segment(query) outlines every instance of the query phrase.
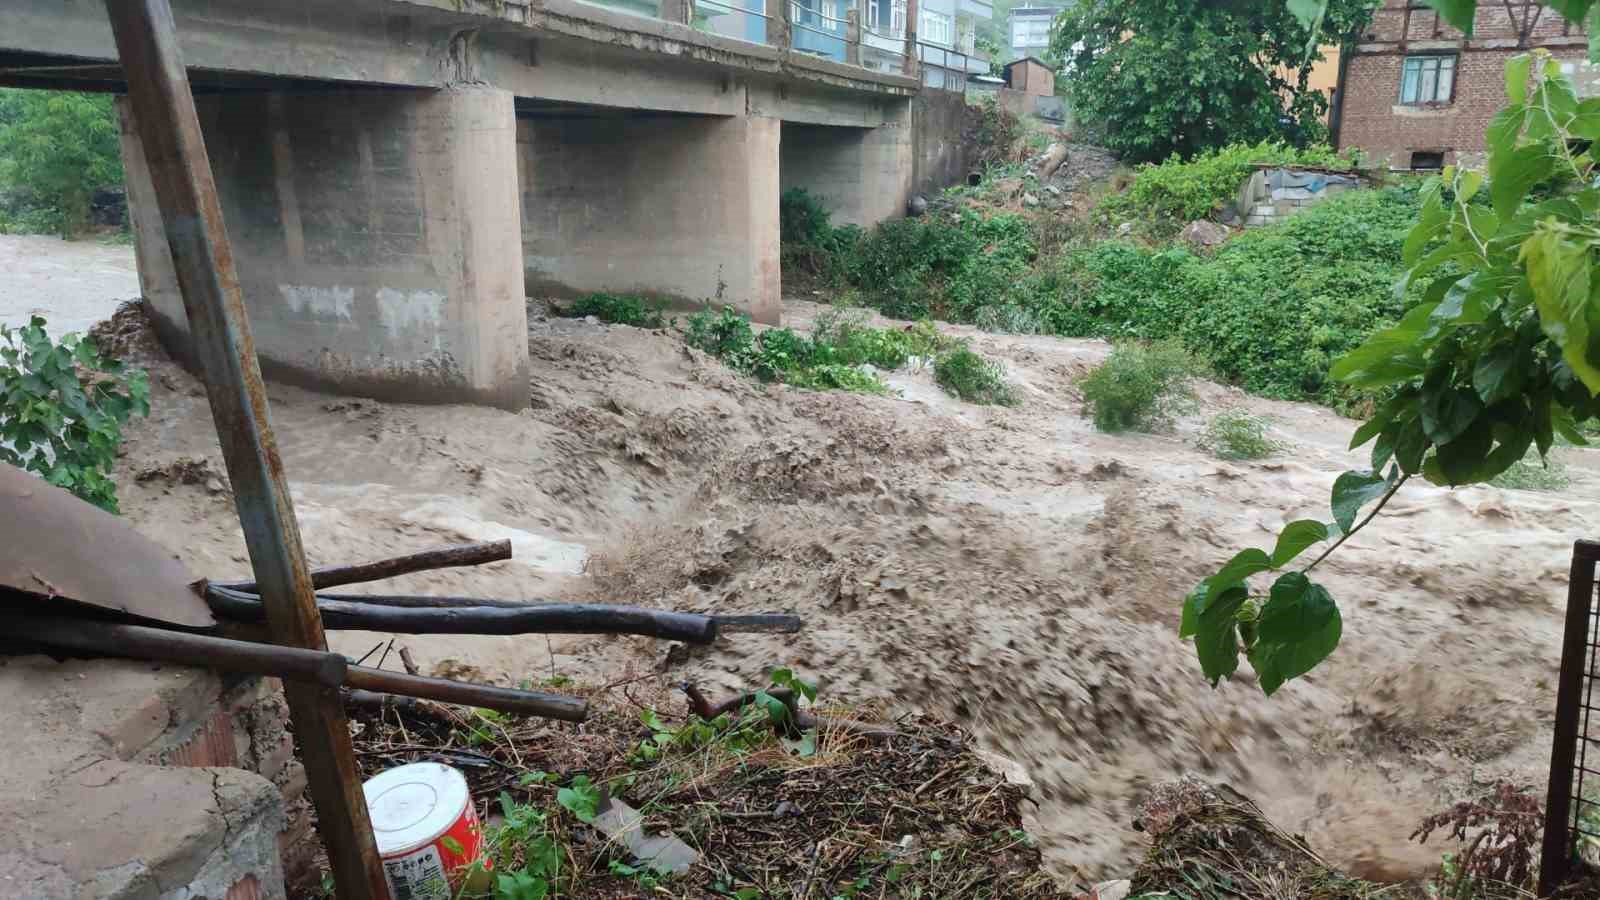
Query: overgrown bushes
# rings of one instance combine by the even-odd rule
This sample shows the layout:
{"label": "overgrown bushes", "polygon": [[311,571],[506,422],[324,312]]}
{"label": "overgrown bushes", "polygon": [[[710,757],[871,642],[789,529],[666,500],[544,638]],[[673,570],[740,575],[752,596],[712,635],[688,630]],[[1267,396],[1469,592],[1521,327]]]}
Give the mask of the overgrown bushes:
{"label": "overgrown bushes", "polygon": [[[1260,395],[1356,407],[1368,399],[1332,385],[1327,374],[1331,362],[1378,328],[1391,323],[1411,298],[1394,296],[1405,236],[1420,208],[1416,184],[1339,194],[1305,210],[1284,224],[1242,232],[1208,255],[1181,245],[1154,246],[1125,237],[1091,240],[1076,231],[1064,242],[1042,238],[1060,214],[986,210],[964,195],[957,208],[941,207],[923,217],[886,222],[870,231],[834,229],[815,200],[794,191],[785,211],[786,232],[807,242],[785,246],[804,247],[824,261],[813,268],[830,273],[828,283],[892,317],[970,322],[995,331],[1109,338],[1176,339],[1209,363],[1215,374]],[[1128,193],[1108,200],[1109,208],[1176,223],[1206,213],[1235,192],[1255,161],[1339,165],[1330,152],[1265,144],[1227,148],[1186,163],[1174,161],[1143,169]],[[1050,257],[1039,259],[1040,243],[1053,248]]]}
{"label": "overgrown bushes", "polygon": [[1157,233],[1174,234],[1184,223],[1209,216],[1235,197],[1256,164],[1289,165],[1308,165],[1329,168],[1349,169],[1351,164],[1325,145],[1301,149],[1282,143],[1264,142],[1254,146],[1239,144],[1201,153],[1186,162],[1176,155],[1161,163],[1141,166],[1126,192],[1111,196],[1101,204],[1100,211],[1112,219],[1149,223]]}
{"label": "overgrown bushes", "polygon": [[1029,297],[1048,332],[1074,336],[1176,338],[1209,361],[1217,374],[1253,392],[1277,398],[1338,402],[1351,397],[1334,389],[1326,374],[1333,359],[1356,346],[1372,331],[1395,320],[1410,298],[1396,298],[1393,288],[1403,269],[1400,257],[1405,235],[1420,208],[1413,187],[1344,193],[1305,210],[1280,226],[1251,230],[1232,239],[1208,258],[1181,248],[1150,250],[1120,241],[1105,242],[1068,254],[1048,278],[1053,289]]}

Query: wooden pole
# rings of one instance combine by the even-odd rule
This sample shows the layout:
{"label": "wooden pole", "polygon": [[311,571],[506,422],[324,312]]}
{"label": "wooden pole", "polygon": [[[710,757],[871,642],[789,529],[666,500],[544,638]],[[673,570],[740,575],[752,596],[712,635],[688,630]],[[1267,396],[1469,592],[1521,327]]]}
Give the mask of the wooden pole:
{"label": "wooden pole", "polygon": [[[271,639],[282,645],[322,651],[326,645],[284,472],[270,425],[269,409],[212,173],[181,55],[169,0],[105,0],[126,80],[131,107],[154,187],[208,398],[255,576],[265,605]],[[388,890],[371,827],[341,699],[336,689],[299,681],[286,681],[284,687],[338,895],[343,900],[388,900]]]}
{"label": "wooden pole", "polygon": [[0,632],[8,637],[81,653],[162,661],[315,682],[335,689],[344,684],[349,664],[340,654],[179,632],[155,627],[113,623],[60,616],[0,614]]}

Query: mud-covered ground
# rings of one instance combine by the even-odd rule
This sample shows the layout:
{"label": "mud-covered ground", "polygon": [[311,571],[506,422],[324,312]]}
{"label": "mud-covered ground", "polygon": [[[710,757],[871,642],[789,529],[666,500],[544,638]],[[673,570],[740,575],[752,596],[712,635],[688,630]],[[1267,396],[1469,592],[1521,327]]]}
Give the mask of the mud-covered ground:
{"label": "mud-covered ground", "polygon": [[[1170,436],[1099,435],[1083,415],[1073,380],[1109,351],[1103,342],[989,335],[947,326],[1006,364],[1025,401],[1016,409],[969,406],[943,394],[925,371],[891,374],[898,398],[759,387],[685,346],[676,334],[545,318],[530,310],[531,408],[524,412],[380,403],[271,386],[272,414],[312,563],[362,560],[469,539],[512,538],[518,559],[481,568],[417,574],[387,586],[420,592],[620,601],[694,611],[798,611],[809,623],[801,636],[739,635],[695,653],[642,639],[553,638],[531,637],[402,637],[424,670],[512,681],[561,674],[602,681],[633,675],[694,679],[715,689],[760,685],[771,668],[789,664],[820,682],[824,697],[964,720],[986,747],[1023,761],[1038,784],[1039,807],[1029,822],[1056,874],[1073,881],[1128,874],[1145,843],[1130,825],[1144,789],[1188,770],[1231,784],[1340,867],[1365,878],[1404,878],[1436,864],[1442,847],[1406,842],[1418,818],[1500,775],[1543,785],[1570,542],[1600,530],[1600,504],[1584,451],[1568,450],[1574,485],[1562,494],[1408,486],[1384,516],[1318,569],[1345,610],[1344,642],[1329,663],[1266,700],[1247,676],[1212,691],[1176,631],[1181,595],[1238,547],[1266,544],[1285,520],[1327,515],[1327,493],[1335,474],[1362,461],[1343,449],[1354,424],[1320,407],[1257,400],[1220,386],[1201,387],[1205,412],[1236,404],[1270,415],[1291,449],[1263,463],[1220,463],[1194,446],[1195,417]],[[139,352],[152,374],[152,416],[130,426],[121,483],[125,515],[208,577],[245,571],[243,543],[223,480],[181,458],[202,459],[220,473],[219,450],[199,384],[157,351]],[[385,635],[336,634],[335,647],[359,656]],[[786,320],[803,328],[819,307],[791,302]]]}

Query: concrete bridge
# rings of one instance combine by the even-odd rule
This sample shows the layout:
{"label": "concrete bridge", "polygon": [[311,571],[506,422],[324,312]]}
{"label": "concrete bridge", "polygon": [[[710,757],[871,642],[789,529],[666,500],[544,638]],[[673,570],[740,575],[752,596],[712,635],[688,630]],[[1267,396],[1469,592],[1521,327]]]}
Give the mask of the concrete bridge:
{"label": "concrete bridge", "polygon": [[[959,87],[967,61],[929,53],[907,27],[901,45],[863,28],[856,11],[830,17],[800,0],[626,0],[653,4],[643,15],[575,0],[174,0],[173,4],[263,368],[272,377],[390,399],[479,402],[520,409],[528,399],[525,296],[606,290],[731,304],[768,323],[780,317],[779,193],[800,185],[825,198],[839,221],[869,225],[902,212],[911,194],[960,176],[961,93],[924,88],[924,73]],[[123,84],[102,0],[0,1],[0,84],[119,92]],[[169,348],[184,353],[186,322],[142,150],[122,105],[123,147],[142,287]],[[879,68],[862,66],[863,47]]]}

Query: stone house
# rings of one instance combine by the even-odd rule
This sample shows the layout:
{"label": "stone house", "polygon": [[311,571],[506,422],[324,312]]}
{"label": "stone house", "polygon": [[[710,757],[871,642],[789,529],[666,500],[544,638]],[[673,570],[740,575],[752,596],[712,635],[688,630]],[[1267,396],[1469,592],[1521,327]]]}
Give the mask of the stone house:
{"label": "stone house", "polygon": [[1352,52],[1344,56],[1330,124],[1337,147],[1362,149],[1373,164],[1403,169],[1431,169],[1457,162],[1474,165],[1483,159],[1485,127],[1505,102],[1504,66],[1513,55],[1542,47],[1559,59],[1584,96],[1600,93],[1600,70],[1587,63],[1587,36],[1542,3],[1514,0],[1478,3],[1472,36],[1468,37],[1444,22],[1432,8],[1417,0],[1382,0],[1372,23]]}

